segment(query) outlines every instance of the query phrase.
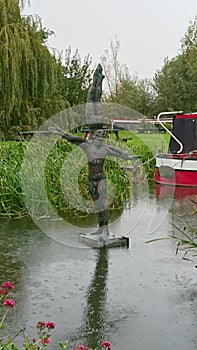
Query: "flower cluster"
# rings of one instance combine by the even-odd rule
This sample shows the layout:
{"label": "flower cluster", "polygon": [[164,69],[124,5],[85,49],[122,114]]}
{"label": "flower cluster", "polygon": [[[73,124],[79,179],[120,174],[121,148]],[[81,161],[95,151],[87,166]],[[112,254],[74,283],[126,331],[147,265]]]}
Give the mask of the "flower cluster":
{"label": "flower cluster", "polygon": [[[51,342],[50,334],[49,331],[55,328],[55,323],[50,321],[46,322],[40,321],[37,324],[37,326],[39,337],[41,344],[46,346],[47,345]],[[34,344],[36,343],[36,339],[34,337]]]}
{"label": "flower cluster", "polygon": [[15,301],[14,301],[11,299],[6,299],[3,303],[4,306],[13,308],[15,305]]}
{"label": "flower cluster", "polygon": [[102,341],[101,347],[106,349],[107,350],[112,350],[111,345],[112,344],[108,341],[104,341],[103,343]]}
{"label": "flower cluster", "polygon": [[9,281],[7,282],[2,283],[0,291],[0,301],[2,301],[3,310],[3,314],[0,321],[0,329],[4,328],[4,326],[3,324],[7,314],[10,308],[13,308],[15,305],[15,301],[11,299],[6,299],[6,298],[10,292],[10,291],[14,289],[14,285],[10,282]]}
{"label": "flower cluster", "polygon": [[[108,341],[103,341],[101,344],[101,348],[104,348],[106,350],[112,350],[111,345],[112,344]],[[77,345],[75,348],[75,350],[94,350],[89,348],[87,346],[81,345]],[[96,349],[98,348],[94,349],[95,350],[98,350]]]}
{"label": "flower cluster", "polygon": [[[3,283],[2,283],[0,291],[0,300],[2,300],[5,296],[9,294],[10,291],[14,289],[14,285],[10,282],[5,282]],[[13,304],[12,308],[14,306]]]}
{"label": "flower cluster", "polygon": [[2,283],[2,288],[9,291],[10,290],[14,289],[14,285],[10,282],[6,282]]}
{"label": "flower cluster", "polygon": [[[37,329],[38,333],[37,338],[34,338],[31,340],[27,337],[24,338],[24,342],[22,348],[18,349],[16,345],[12,341],[17,335],[22,332],[20,331],[12,338],[9,336],[7,342],[0,338],[0,349],[10,350],[14,349],[15,350],[22,350],[26,349],[31,350],[41,350],[48,345],[51,341],[51,332],[55,327],[55,323],[51,321],[43,322],[45,321],[39,321],[37,324]],[[10,281],[2,283],[0,290],[0,302],[2,302],[3,311],[3,315],[0,318],[0,329],[4,328],[3,324],[7,314],[15,305],[15,301],[11,299],[7,298],[8,294],[14,289],[14,286]],[[103,341],[99,348],[105,350],[112,350],[110,342],[106,341]],[[87,346],[81,345],[77,345],[74,350],[92,350]],[[63,350],[67,348],[70,342],[66,341],[65,343],[59,343],[60,348]],[[94,349],[94,350],[98,350],[98,348]]]}

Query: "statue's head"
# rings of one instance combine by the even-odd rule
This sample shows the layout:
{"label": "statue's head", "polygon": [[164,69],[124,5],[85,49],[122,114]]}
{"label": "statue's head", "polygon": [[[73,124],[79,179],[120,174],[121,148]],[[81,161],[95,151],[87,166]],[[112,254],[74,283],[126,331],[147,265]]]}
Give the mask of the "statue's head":
{"label": "statue's head", "polygon": [[104,130],[96,130],[93,135],[93,139],[102,140],[104,140],[105,136],[105,134]]}

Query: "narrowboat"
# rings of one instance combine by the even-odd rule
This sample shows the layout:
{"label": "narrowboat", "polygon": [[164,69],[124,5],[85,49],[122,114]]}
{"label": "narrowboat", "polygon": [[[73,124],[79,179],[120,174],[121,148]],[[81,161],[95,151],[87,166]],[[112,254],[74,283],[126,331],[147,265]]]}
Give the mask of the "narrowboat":
{"label": "narrowboat", "polygon": [[[158,115],[157,118],[158,123],[170,134],[170,138],[169,145],[167,153],[158,153],[156,156],[156,162],[155,183],[163,185],[183,186],[192,187],[197,187],[197,112],[195,113],[184,114],[181,110],[178,112],[163,112]],[[172,130],[168,130],[162,121],[162,116],[166,116],[168,115],[173,116]]]}

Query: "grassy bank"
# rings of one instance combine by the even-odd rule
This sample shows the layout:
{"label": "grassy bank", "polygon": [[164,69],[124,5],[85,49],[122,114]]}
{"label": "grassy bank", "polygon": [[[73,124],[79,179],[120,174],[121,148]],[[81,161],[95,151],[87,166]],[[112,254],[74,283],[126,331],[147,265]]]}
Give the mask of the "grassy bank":
{"label": "grassy bank", "polygon": [[[81,155],[79,151],[79,160],[71,158],[69,166],[68,157],[76,147],[64,141],[58,141],[47,156],[46,163],[44,169],[44,180],[45,194],[42,198],[42,192],[39,186],[42,184],[42,175],[40,171],[39,157],[35,156],[40,153],[40,144],[31,145],[30,166],[34,166],[29,171],[28,187],[25,195],[32,196],[31,215],[39,216],[39,213],[43,213],[43,208],[47,209],[46,202],[47,200],[59,216],[66,217],[70,216],[71,220],[77,220],[81,217],[88,217],[88,220],[96,221],[93,214],[88,214],[84,207],[84,203],[80,204],[81,197],[87,201],[91,200],[88,188],[87,177],[87,163],[80,168],[77,185],[79,189],[80,195],[76,190],[76,179],[73,175],[79,165]],[[0,215],[7,217],[19,216],[29,215],[25,204],[21,186],[21,167],[24,155],[29,144],[30,143],[12,142],[0,142]],[[130,175],[122,169],[122,161],[107,159],[105,163],[105,172],[109,181],[114,185],[115,194],[110,204],[111,217],[118,215],[122,212],[130,196],[132,181]],[[122,147],[131,154],[136,154],[140,156],[140,161],[143,163],[152,158],[154,153],[147,144],[142,142],[134,133],[131,140],[126,143],[121,142]],[[155,164],[154,159],[144,166],[147,176],[153,177]],[[65,191],[73,198],[73,202],[78,204],[77,209],[69,203],[65,195]],[[126,131],[124,134],[120,134],[120,138],[128,136],[129,138],[132,133]],[[151,141],[151,135],[145,135],[148,136]],[[67,167],[64,172],[65,163]],[[109,182],[109,193],[111,187]]]}
{"label": "grassy bank", "polygon": [[21,188],[20,177],[21,165],[23,157],[24,151],[24,144],[19,143],[10,141],[11,142],[1,142],[0,145],[0,214],[7,217],[16,216],[21,216],[26,215],[27,211],[24,203]]}
{"label": "grassy bank", "polygon": [[[33,168],[29,170],[28,186],[25,194],[31,203],[31,215],[37,217],[43,212],[47,217],[47,205],[50,203],[59,216],[70,216],[71,220],[77,220],[81,217],[87,217],[87,212],[73,207],[65,198],[64,188],[62,188],[61,177],[61,170],[64,163],[66,155],[72,150],[73,146],[65,142],[58,142],[47,157],[44,172],[44,179],[45,193],[43,196],[41,188],[43,180],[40,170],[39,158],[37,162],[37,144],[33,145],[32,152],[32,160],[30,157],[29,165]],[[21,167],[23,160],[24,153],[28,144],[17,142],[0,142],[0,215],[4,217],[18,217],[28,215],[28,213],[22,192],[21,179]],[[115,195],[113,200],[110,205],[111,210],[115,213],[123,210],[124,206],[130,195],[130,182],[124,171],[115,163],[107,160],[105,169],[107,176],[115,185]],[[72,166],[65,173],[64,180],[64,184],[72,197],[74,202],[78,203],[78,195],[75,188],[75,182],[73,182],[73,173],[76,163],[73,162]],[[87,165],[81,169],[79,176],[79,190],[83,199],[90,200],[87,179]],[[90,215],[89,221],[95,221],[94,215]]]}

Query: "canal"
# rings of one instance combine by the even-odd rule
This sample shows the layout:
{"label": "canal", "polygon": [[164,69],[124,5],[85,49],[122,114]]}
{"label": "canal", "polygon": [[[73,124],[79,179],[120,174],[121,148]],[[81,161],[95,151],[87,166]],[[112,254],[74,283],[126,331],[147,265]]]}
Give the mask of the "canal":
{"label": "canal", "polygon": [[[173,209],[180,215],[189,216],[191,223],[196,224],[195,214],[189,214],[194,208],[195,193],[174,196],[171,192],[140,185],[135,188],[130,204],[123,214],[111,224],[110,229],[115,233],[129,236],[130,242],[129,248],[94,249],[84,246],[77,241],[78,231],[85,232],[86,228],[78,228],[69,235],[69,226],[61,221],[48,219],[35,223],[31,218],[11,219],[0,219],[0,269],[1,281],[12,281],[15,285],[15,291],[11,296],[16,302],[16,306],[7,317],[7,326],[2,332],[12,336],[25,326],[25,333],[31,337],[36,336],[36,325],[38,321],[53,321],[57,324],[53,332],[50,349],[57,349],[59,342],[70,341],[71,349],[77,344],[83,344],[93,348],[97,346],[104,340],[110,341],[114,350],[141,350],[145,349],[174,350],[197,350],[197,273],[195,257],[190,261],[183,260],[184,252],[180,250],[176,255],[177,242],[172,239],[146,243],[149,240],[173,234],[175,217],[168,209]],[[22,341],[22,335],[15,340],[19,345]]]}

